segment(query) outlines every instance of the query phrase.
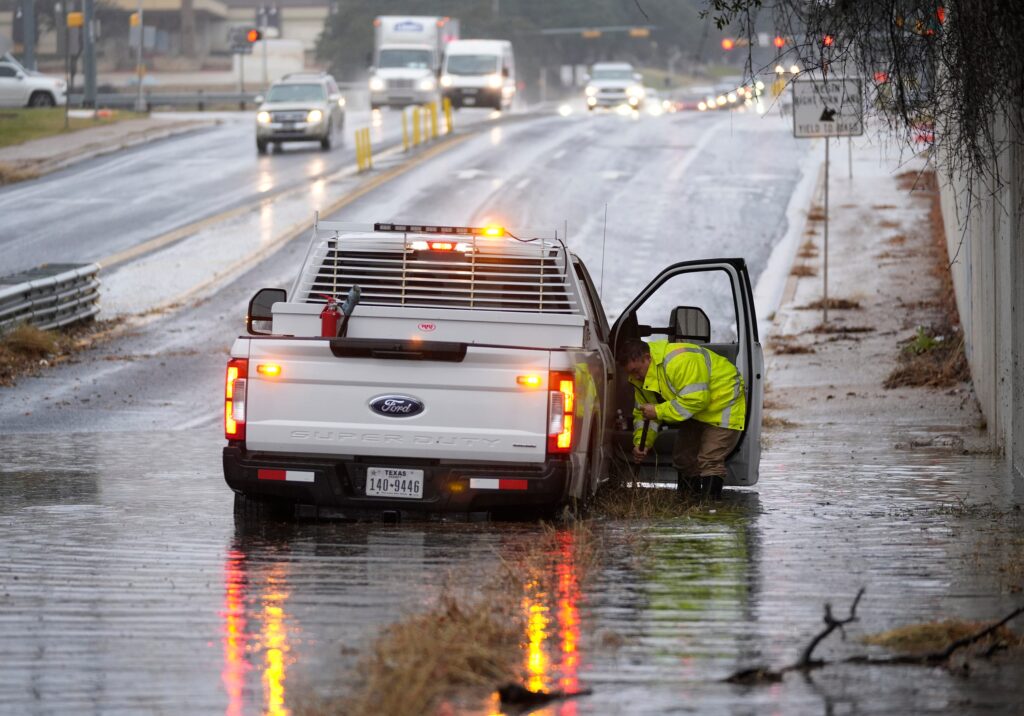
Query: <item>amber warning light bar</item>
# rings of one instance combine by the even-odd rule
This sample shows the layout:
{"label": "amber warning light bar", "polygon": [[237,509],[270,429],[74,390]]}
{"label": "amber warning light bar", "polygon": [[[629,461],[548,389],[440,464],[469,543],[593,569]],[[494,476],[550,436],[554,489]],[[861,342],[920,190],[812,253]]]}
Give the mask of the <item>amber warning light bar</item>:
{"label": "amber warning light bar", "polygon": [[502,226],[491,225],[484,227],[464,227],[382,223],[374,223],[374,231],[431,234],[443,234],[448,235],[500,237],[507,235],[505,230]]}

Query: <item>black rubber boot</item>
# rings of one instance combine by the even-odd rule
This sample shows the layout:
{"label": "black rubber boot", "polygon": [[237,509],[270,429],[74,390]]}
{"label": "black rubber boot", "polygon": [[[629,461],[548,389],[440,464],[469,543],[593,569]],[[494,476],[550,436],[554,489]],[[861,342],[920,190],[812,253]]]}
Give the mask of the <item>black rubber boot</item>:
{"label": "black rubber boot", "polygon": [[701,477],[701,493],[704,498],[714,501],[718,501],[722,499],[722,493],[724,485],[724,478],[716,476]]}
{"label": "black rubber boot", "polygon": [[681,471],[677,471],[677,489],[681,497],[688,497],[696,495],[700,493],[701,485],[701,480],[699,477],[684,475]]}

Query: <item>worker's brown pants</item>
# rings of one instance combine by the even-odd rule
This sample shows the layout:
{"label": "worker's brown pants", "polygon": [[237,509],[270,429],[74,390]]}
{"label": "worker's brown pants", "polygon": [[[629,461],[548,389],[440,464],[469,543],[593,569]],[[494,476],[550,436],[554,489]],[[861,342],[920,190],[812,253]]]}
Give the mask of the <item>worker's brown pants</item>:
{"label": "worker's brown pants", "polygon": [[673,464],[684,477],[726,477],[727,473],[725,461],[737,444],[743,432],[711,425],[691,419],[680,423],[673,449]]}

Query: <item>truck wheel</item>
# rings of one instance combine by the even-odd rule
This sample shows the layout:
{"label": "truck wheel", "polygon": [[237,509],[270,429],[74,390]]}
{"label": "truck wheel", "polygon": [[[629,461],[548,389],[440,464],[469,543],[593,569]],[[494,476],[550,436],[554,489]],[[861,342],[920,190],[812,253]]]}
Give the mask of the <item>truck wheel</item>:
{"label": "truck wheel", "polygon": [[322,150],[326,151],[331,149],[332,144],[331,133],[327,133],[320,141],[320,145]]}
{"label": "truck wheel", "polygon": [[30,107],[51,107],[55,106],[55,102],[54,98],[50,93],[43,91],[36,91],[31,94],[28,105]]}
{"label": "truck wheel", "polygon": [[291,503],[263,497],[246,496],[235,492],[234,501],[234,515],[244,520],[259,521],[288,521],[294,516],[294,507]]}
{"label": "truck wheel", "polygon": [[256,146],[258,153],[262,155],[267,153],[267,142],[263,140],[256,140]]}

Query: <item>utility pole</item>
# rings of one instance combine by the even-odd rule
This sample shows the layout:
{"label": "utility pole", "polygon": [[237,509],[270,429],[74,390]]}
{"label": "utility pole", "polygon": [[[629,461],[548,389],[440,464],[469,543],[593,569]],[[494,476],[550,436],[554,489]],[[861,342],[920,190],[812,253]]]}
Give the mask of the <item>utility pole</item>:
{"label": "utility pole", "polygon": [[268,72],[267,43],[268,11],[266,6],[260,6],[260,23],[262,50],[262,90],[265,92],[268,86]]}
{"label": "utility pole", "polygon": [[35,0],[21,0],[22,4],[22,16],[23,58],[22,62],[27,69],[34,70],[37,68],[35,54],[36,26],[35,15]]}
{"label": "utility pole", "polygon": [[94,7],[94,0],[83,0],[84,20],[84,36],[83,40],[84,46],[83,69],[84,87],[83,107],[96,108],[96,92],[97,86],[94,27],[95,18]]}
{"label": "utility pole", "polygon": [[138,24],[138,33],[137,72],[137,94],[135,110],[140,113],[146,111],[146,106],[143,94],[143,81],[145,72],[144,68],[143,51],[145,38],[143,10],[143,4],[142,0],[138,0],[137,20]]}

